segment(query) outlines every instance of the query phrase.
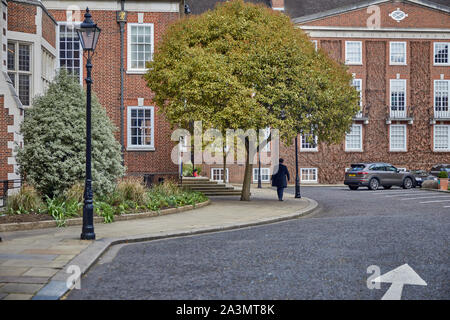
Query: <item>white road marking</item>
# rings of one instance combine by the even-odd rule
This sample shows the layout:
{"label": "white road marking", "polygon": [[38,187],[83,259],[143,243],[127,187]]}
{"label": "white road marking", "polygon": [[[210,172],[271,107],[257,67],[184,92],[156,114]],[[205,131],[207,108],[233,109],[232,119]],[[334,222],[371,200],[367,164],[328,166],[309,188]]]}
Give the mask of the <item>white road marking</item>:
{"label": "white road marking", "polygon": [[444,206],[444,208],[450,208],[450,206]]}
{"label": "white road marking", "polygon": [[419,197],[413,197],[398,199],[403,201],[407,200],[422,199],[441,198],[449,198],[450,200],[450,197],[445,195],[439,195],[435,196]]}
{"label": "white road marking", "polygon": [[407,195],[420,195],[429,194],[426,192],[422,192],[416,191],[418,192],[412,192],[399,194],[391,195],[387,195],[384,197],[401,197]]}
{"label": "white road marking", "polygon": [[450,201],[450,199],[446,200],[439,200],[429,201],[419,202],[422,204],[430,203],[441,202],[446,202]]}

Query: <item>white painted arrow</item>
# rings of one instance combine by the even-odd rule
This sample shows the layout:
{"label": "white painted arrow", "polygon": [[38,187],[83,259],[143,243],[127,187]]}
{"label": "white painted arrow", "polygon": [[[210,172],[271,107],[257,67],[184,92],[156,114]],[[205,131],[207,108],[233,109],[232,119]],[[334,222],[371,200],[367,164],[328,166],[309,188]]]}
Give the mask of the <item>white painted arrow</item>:
{"label": "white painted arrow", "polygon": [[426,287],[427,283],[407,264],[405,264],[380,276],[372,280],[375,282],[392,283],[392,284],[385,294],[383,295],[382,300],[401,300],[401,296],[404,284],[415,285],[421,285]]}

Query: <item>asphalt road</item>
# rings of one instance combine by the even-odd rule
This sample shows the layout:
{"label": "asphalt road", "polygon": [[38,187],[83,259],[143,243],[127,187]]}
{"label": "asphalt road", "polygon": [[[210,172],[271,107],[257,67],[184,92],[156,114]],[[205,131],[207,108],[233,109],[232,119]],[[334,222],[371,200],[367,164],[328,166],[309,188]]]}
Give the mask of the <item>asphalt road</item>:
{"label": "asphalt road", "polygon": [[450,194],[393,188],[389,190],[368,191],[364,189],[351,191],[343,187],[302,187],[302,195],[318,200],[322,211],[311,217],[246,229],[113,247],[81,280],[81,289],[72,291],[67,299],[377,299],[381,299],[391,284],[382,282],[380,289],[367,289],[367,268],[372,265],[378,266],[383,274],[406,263],[426,282],[427,286],[405,285],[402,292],[402,299],[450,299]]}

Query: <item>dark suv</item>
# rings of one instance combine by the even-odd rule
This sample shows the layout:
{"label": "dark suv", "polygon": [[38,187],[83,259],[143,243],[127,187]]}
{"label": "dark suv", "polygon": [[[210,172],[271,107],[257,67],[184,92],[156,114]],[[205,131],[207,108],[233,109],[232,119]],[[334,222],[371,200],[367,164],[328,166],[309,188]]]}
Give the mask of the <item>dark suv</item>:
{"label": "dark suv", "polygon": [[359,163],[357,164],[352,164],[350,169],[346,172],[345,177],[344,184],[349,186],[350,190],[355,190],[362,186],[367,187],[371,190],[377,190],[381,186],[388,189],[395,185],[403,187],[405,189],[409,189],[415,186],[415,177],[409,172],[401,171],[390,164],[384,163]]}

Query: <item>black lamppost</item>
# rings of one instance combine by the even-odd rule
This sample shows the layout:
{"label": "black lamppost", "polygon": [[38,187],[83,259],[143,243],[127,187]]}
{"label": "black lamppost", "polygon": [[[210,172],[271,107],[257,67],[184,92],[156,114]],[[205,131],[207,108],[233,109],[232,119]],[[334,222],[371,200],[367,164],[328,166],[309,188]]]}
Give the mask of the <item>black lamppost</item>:
{"label": "black lamppost", "polygon": [[92,183],[91,160],[91,83],[92,85],[91,72],[92,66],[91,61],[101,30],[92,20],[88,7],[84,16],[85,20],[81,24],[77,31],[82,47],[86,54],[87,61],[86,64],[87,76],[85,80],[87,85],[86,125],[86,171],[84,197],[83,216],[83,224],[81,236],[81,240],[94,240],[95,238],[93,219],[93,200]]}
{"label": "black lamppost", "polygon": [[296,135],[295,140],[295,167],[296,171],[295,186],[295,198],[301,198],[300,187],[300,182],[298,166],[298,135]]}

